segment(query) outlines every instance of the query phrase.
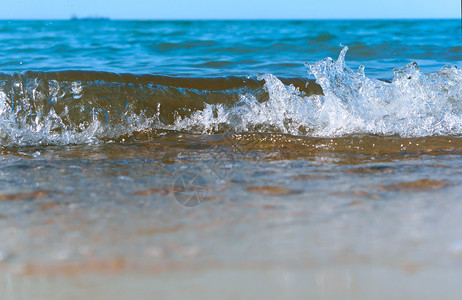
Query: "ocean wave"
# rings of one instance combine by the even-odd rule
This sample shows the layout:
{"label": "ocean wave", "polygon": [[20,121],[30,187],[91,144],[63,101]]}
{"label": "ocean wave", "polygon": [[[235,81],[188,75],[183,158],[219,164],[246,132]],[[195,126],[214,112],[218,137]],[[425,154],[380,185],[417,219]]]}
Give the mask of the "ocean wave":
{"label": "ocean wave", "polygon": [[414,62],[402,68],[394,70],[393,80],[389,82],[368,78],[365,74],[365,69],[362,65],[356,73],[345,64],[345,55],[348,49],[344,47],[336,61],[329,58],[307,65],[309,69],[308,73],[314,75],[317,83],[322,87],[323,95],[305,95],[292,85],[286,85],[273,75],[267,74],[260,77],[265,83],[263,87],[270,97],[267,101],[262,102],[252,95],[247,94],[241,95],[241,101],[232,107],[219,104],[208,105],[203,109],[186,118],[177,117],[174,128],[205,133],[221,132],[225,127],[227,131],[245,132],[253,131],[266,132],[277,132],[298,135],[321,137],[336,137],[356,134],[397,135],[404,137],[415,137],[441,135],[460,135],[462,131],[462,72],[455,67],[446,67],[436,73],[425,75],[419,69],[418,65]]}
{"label": "ocean wave", "polygon": [[348,49],[344,47],[337,60],[329,58],[307,65],[309,74],[314,77],[316,82],[302,78],[281,78],[268,74],[251,77],[191,78],[75,71],[63,72],[32,72],[0,76],[0,140],[2,145],[81,144],[116,141],[136,133],[163,130],[201,134],[262,132],[314,137],[339,137],[351,135],[397,135],[403,137],[441,136],[457,136],[462,134],[462,72],[454,66],[442,68],[438,73],[424,74],[415,62],[394,71],[394,78],[389,82],[368,78],[362,65],[356,73],[345,64],[345,55]]}

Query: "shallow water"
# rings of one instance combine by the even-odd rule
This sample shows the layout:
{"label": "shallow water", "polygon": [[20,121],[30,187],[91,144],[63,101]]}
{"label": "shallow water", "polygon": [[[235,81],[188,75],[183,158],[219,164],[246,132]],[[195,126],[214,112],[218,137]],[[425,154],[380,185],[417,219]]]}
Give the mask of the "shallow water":
{"label": "shallow water", "polygon": [[[436,292],[445,292],[448,299],[460,294],[455,282],[461,273],[462,237],[461,225],[462,84],[459,22],[452,20],[425,21],[137,22],[92,21],[0,21],[0,43],[7,55],[1,57],[0,98],[0,289],[8,299],[69,299],[87,297],[102,299],[126,299],[129,292],[145,300],[154,292],[166,297],[214,298],[218,295],[283,297],[348,298],[356,299],[387,298],[433,299]],[[400,292],[390,292],[384,282],[401,284]],[[339,47],[340,41],[350,48]]]}

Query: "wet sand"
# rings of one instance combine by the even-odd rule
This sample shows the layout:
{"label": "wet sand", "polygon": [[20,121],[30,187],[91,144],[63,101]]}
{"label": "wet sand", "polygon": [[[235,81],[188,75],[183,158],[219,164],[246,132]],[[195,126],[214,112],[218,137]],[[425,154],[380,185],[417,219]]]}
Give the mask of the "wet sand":
{"label": "wet sand", "polygon": [[0,276],[0,285],[6,293],[6,299],[32,299],[43,300],[66,299],[72,300],[83,299],[161,299],[182,299],[189,298],[212,299],[252,299],[256,298],[275,299],[289,298],[294,299],[439,299],[456,299],[462,291],[459,284],[460,272],[450,270],[427,270],[416,272],[386,267],[356,265],[331,268],[288,269],[280,268],[266,269],[262,268],[250,270],[245,268],[209,269],[205,271],[176,271],[158,274],[140,274],[101,276],[97,275],[45,276],[17,276],[6,274]]}

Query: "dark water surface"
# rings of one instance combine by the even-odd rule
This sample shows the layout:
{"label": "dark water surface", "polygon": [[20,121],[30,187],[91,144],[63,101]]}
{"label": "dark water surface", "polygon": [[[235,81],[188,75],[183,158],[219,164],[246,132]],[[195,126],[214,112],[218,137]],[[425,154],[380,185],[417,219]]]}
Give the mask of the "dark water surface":
{"label": "dark water surface", "polygon": [[[126,299],[134,295],[141,299],[151,299],[153,294],[163,297],[215,299],[219,296],[269,298],[381,299],[400,298],[420,299],[453,298],[461,292],[457,284],[462,268],[462,138],[462,49],[459,20],[374,21],[212,21],[182,22],[74,20],[70,21],[0,21],[0,251],[0,292],[8,299]],[[393,293],[384,283],[392,283],[402,287]]]}

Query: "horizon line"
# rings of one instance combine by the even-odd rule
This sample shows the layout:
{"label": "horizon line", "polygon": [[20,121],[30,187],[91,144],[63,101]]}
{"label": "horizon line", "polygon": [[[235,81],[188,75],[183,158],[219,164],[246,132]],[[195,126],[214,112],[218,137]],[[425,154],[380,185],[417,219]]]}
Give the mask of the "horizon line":
{"label": "horizon line", "polygon": [[325,21],[352,21],[359,20],[357,21],[366,20],[460,20],[460,17],[404,17],[396,18],[392,17],[374,18],[298,18],[221,18],[217,19],[211,18],[151,18],[153,19],[145,18],[113,18],[102,16],[94,16],[80,17],[72,16],[68,18],[0,18],[0,21],[80,21],[78,20],[87,21],[96,20],[105,21]]}

